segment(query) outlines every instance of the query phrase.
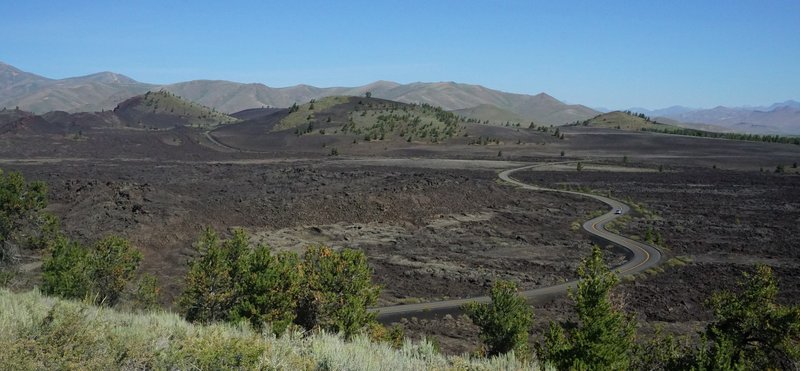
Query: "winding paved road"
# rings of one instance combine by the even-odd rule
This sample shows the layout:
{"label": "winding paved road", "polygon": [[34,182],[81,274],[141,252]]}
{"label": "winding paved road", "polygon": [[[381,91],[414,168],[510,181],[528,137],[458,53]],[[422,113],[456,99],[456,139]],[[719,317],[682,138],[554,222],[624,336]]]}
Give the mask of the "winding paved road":
{"label": "winding paved road", "polygon": [[[629,260],[625,263],[615,268],[618,273],[623,275],[641,272],[658,264],[662,256],[658,249],[650,245],[618,235],[606,230],[604,226],[611,221],[629,212],[630,208],[627,204],[607,197],[586,193],[538,187],[521,182],[510,175],[515,172],[532,168],[552,165],[552,163],[525,166],[503,171],[498,175],[502,180],[528,190],[574,194],[598,200],[612,207],[609,212],[584,223],[582,228],[591,234],[630,251]],[[433,311],[440,312],[456,310],[465,303],[472,302],[486,303],[490,301],[490,296],[483,296],[470,298],[391,306],[370,309],[381,319],[420,315]],[[523,291],[519,294],[529,300],[550,297],[556,295],[566,293],[567,289],[576,285],[578,281],[572,280],[561,284]],[[622,214],[616,214],[614,210],[620,210]]]}

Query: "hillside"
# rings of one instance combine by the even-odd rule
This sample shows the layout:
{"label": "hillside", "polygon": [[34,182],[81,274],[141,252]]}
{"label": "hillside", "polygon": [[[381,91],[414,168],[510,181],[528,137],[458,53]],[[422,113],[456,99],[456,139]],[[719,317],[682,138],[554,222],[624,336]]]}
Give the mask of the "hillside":
{"label": "hillside", "polygon": [[175,314],[165,312],[133,314],[43,296],[37,292],[17,294],[0,288],[0,359],[0,363],[7,369],[23,370],[30,369],[291,369],[300,370],[323,369],[374,370],[469,369],[473,370],[534,369],[539,367],[516,360],[512,354],[490,359],[476,359],[464,356],[446,356],[438,354],[430,342],[413,343],[407,339],[398,350],[384,343],[373,343],[365,335],[348,342],[337,336],[323,333],[305,336],[299,333],[288,334],[278,338],[262,335],[245,327],[217,324],[207,326],[190,324]]}
{"label": "hillside", "polygon": [[249,84],[215,80],[197,80],[161,86],[138,82],[123,75],[107,72],[66,79],[51,79],[22,71],[6,64],[0,64],[0,107],[17,107],[37,114],[57,110],[70,112],[110,110],[120,101],[153,90],[163,89],[194,102],[213,108],[221,112],[231,113],[253,108],[270,107],[289,107],[294,104],[330,96],[365,96],[368,91],[372,97],[407,103],[427,104],[450,110],[466,109],[488,104],[510,112],[528,121],[534,121],[541,124],[561,124],[587,119],[599,113],[589,108],[579,105],[567,105],[544,93],[533,95],[507,93],[476,85],[448,82],[400,84],[388,81],[377,81],[363,86],[322,88],[306,85],[274,88],[261,84]]}
{"label": "hillside", "polygon": [[464,129],[458,125],[462,121],[460,117],[436,107],[425,105],[404,104],[381,99],[338,96],[321,98],[290,109],[290,113],[274,127],[273,132],[287,129],[306,130],[310,127],[321,128],[332,128],[341,127],[342,132],[362,136],[366,140],[381,140],[393,136],[408,140],[437,141],[453,137]]}
{"label": "hillside", "polygon": [[599,115],[591,119],[569,126],[578,126],[578,125],[591,127],[616,129],[630,131],[645,131],[669,134],[699,137],[761,142],[782,143],[800,145],[800,138],[791,136],[747,134],[727,132],[720,132],[697,129],[697,128],[666,124],[655,121],[643,114],[638,114],[627,111],[615,111],[608,113]]}
{"label": "hillside", "polygon": [[507,122],[518,123],[524,123],[532,120],[527,120],[519,115],[490,104],[482,104],[475,107],[455,110],[452,112],[458,115],[482,121],[487,121],[491,123],[496,123],[503,124]]}
{"label": "hillside", "polygon": [[155,129],[162,129],[171,128],[179,125],[203,128],[207,128],[237,122],[238,119],[219,112],[214,109],[185,100],[171,93],[164,91],[151,92],[131,98],[119,104],[113,111],[127,126]]}
{"label": "hillside", "polygon": [[62,134],[66,131],[66,127],[52,123],[45,119],[30,112],[14,109],[6,109],[4,108],[0,110],[0,135],[9,134],[20,135],[18,134],[29,135],[56,134]]}
{"label": "hillside", "polygon": [[519,117],[524,121],[533,121],[545,124],[562,124],[587,119],[598,113],[585,106],[565,104],[546,94],[542,93],[534,96],[501,92],[477,85],[461,84],[452,82],[399,84],[391,82],[381,81],[359,87],[349,87],[321,88],[305,85],[282,88],[272,88],[259,84],[242,84],[223,81],[194,81],[166,86],[163,88],[197,102],[217,108],[225,112],[233,112],[245,109],[264,106],[279,107],[288,107],[296,103],[306,102],[328,96],[344,95],[349,96],[362,96],[369,92],[372,97],[407,103],[427,104],[449,110],[467,109],[484,105],[492,105]]}
{"label": "hillside", "polygon": [[63,79],[51,79],[19,70],[9,65],[0,62],[0,107],[16,107],[36,113],[43,113],[56,110],[75,112],[84,111],[99,111],[103,109],[109,109],[120,101],[153,89],[155,85],[141,83],[125,76],[109,72],[94,74],[86,76]]}
{"label": "hillside", "polygon": [[641,131],[647,129],[657,130],[660,129],[679,129],[679,127],[660,123],[653,121],[648,117],[643,114],[636,114],[629,111],[615,111],[602,114],[580,123],[580,125],[585,126],[601,128],[607,128],[634,131]]}

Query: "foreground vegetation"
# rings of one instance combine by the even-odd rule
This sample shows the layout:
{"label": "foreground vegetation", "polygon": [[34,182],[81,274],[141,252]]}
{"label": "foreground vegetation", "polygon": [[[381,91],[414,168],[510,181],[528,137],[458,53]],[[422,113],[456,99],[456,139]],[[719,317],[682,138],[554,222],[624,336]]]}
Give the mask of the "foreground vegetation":
{"label": "foreground vegetation", "polygon": [[218,324],[194,325],[171,313],[130,314],[82,302],[46,297],[36,291],[18,294],[0,288],[0,365],[9,370],[60,369],[192,369],[375,370],[469,369],[474,370],[535,369],[534,365],[517,360],[512,354],[490,359],[475,359],[457,356],[444,356],[437,353],[433,344],[425,341],[413,342],[405,340],[397,350],[388,344],[375,342],[365,335],[359,335],[347,340],[337,335],[323,332],[304,333],[293,330],[278,338],[270,331],[258,332],[245,325]]}
{"label": "foreground vegetation", "polygon": [[[530,336],[534,314],[512,282],[500,281],[492,288],[490,303],[465,305],[462,309],[480,329],[484,347],[472,357],[439,356],[430,342],[411,343],[398,328],[387,329],[377,323],[367,307],[375,305],[380,290],[373,282],[364,252],[347,249],[336,251],[324,246],[310,247],[302,256],[292,253],[273,253],[266,245],[251,246],[245,231],[237,230],[226,240],[210,229],[197,240],[180,301],[181,318],[174,314],[152,311],[157,299],[157,282],[147,275],[133,284],[142,255],[124,239],[112,235],[88,246],[71,240],[60,231],[54,218],[44,212],[46,189],[42,183],[27,183],[18,173],[0,174],[0,268],[11,273],[20,249],[44,249],[42,291],[59,299],[44,296],[37,290],[21,294],[0,289],[0,364],[8,369],[273,369],[533,369],[538,363],[558,369],[601,370],[646,369],[717,370],[784,369],[797,367],[800,359],[800,307],[777,303],[777,282],[768,266],[759,265],[753,273],[745,273],[736,290],[717,293],[706,302],[715,317],[699,335],[700,341],[657,335],[644,342],[636,340],[636,320],[612,294],[620,278],[605,265],[598,247],[580,264],[578,284],[569,292],[577,315],[574,321],[551,323],[548,332],[534,342],[536,353],[530,350]],[[124,299],[140,304],[123,307],[140,314],[112,310]]]}

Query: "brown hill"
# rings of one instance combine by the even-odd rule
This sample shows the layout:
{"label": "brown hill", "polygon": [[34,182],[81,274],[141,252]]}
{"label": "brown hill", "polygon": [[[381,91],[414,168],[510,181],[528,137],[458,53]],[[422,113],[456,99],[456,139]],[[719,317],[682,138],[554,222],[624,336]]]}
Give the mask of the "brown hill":
{"label": "brown hill", "polygon": [[[492,105],[512,113],[528,121],[534,121],[540,124],[559,124],[584,120],[598,113],[584,106],[565,104],[546,94],[529,95],[507,93],[476,85],[448,82],[400,84],[387,81],[377,81],[363,86],[322,88],[306,85],[299,85],[281,88],[274,88],[259,84],[245,84],[226,81],[196,80],[163,86],[161,88],[192,101],[215,109],[221,112],[230,113],[252,108],[285,107],[329,96],[364,96],[369,92],[372,97],[407,103],[428,104],[450,110],[466,109],[484,105]],[[119,101],[160,88],[154,85],[138,82],[128,77],[110,72],[106,72],[79,77],[55,80],[22,71],[6,64],[0,64],[0,107],[16,107],[33,112],[40,113],[56,110],[72,112],[95,111],[113,108]]]}

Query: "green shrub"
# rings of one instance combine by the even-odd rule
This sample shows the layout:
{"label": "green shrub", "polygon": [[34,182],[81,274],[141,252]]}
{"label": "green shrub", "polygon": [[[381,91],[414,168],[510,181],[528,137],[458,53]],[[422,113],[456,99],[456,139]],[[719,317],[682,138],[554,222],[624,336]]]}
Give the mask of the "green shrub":
{"label": "green shrub", "polygon": [[74,241],[61,237],[56,240],[50,252],[50,256],[46,258],[43,264],[43,291],[49,294],[69,298],[83,299],[91,296],[94,301],[110,306],[116,305],[126,286],[131,279],[142,258],[141,253],[131,248],[127,240],[114,236],[110,236],[94,244],[91,248],[87,248]]}
{"label": "green shrub", "polygon": [[517,287],[515,283],[508,281],[498,281],[491,290],[491,303],[481,304],[474,302],[466,304],[463,309],[473,322],[481,328],[481,337],[486,347],[488,356],[495,356],[513,351],[519,357],[526,358],[531,355],[528,343],[529,333],[533,320],[533,310],[517,292]]}
{"label": "green shrub", "polygon": [[307,329],[317,328],[334,332],[341,332],[347,337],[354,335],[375,319],[375,315],[367,311],[368,306],[376,304],[380,288],[371,282],[371,270],[367,263],[366,257],[362,251],[347,249],[337,252],[326,246],[317,246],[308,248],[303,257],[304,288],[298,306],[297,323]]}
{"label": "green shrub", "polygon": [[116,304],[127,284],[131,280],[142,258],[140,251],[132,249],[128,241],[117,236],[110,236],[96,243],[91,250],[89,266],[90,277],[92,281],[93,291],[104,304],[111,306]]}
{"label": "green shrub", "polygon": [[58,239],[53,246],[49,257],[46,257],[43,263],[43,281],[42,288],[43,292],[49,295],[55,295],[64,298],[82,299],[90,295],[92,288],[89,263],[90,264],[89,251],[78,243],[63,237]]}
{"label": "green shrub", "polygon": [[800,307],[780,305],[776,303],[777,283],[773,276],[771,268],[765,265],[758,265],[755,274],[744,273],[744,280],[738,283],[739,293],[727,291],[714,294],[708,302],[714,313],[714,319],[707,327],[703,337],[704,341],[697,356],[697,367],[703,369],[783,369],[790,368],[800,360]]}
{"label": "green shrub", "polygon": [[535,369],[537,365],[518,360],[511,354],[490,359],[474,359],[439,354],[429,342],[404,340],[400,349],[394,349],[387,344],[371,342],[366,336],[355,336],[349,340],[323,332],[304,335],[293,331],[279,338],[255,333],[246,326],[235,326],[228,324],[193,325],[168,312],[132,314],[76,302],[44,297],[35,291],[17,294],[0,288],[0,366],[10,370],[62,369],[100,370],[115,369],[141,370],[234,369],[299,370],[327,369],[342,370],[512,370]]}
{"label": "green shrub", "polygon": [[308,248],[301,261],[294,253],[282,253],[274,256],[267,246],[259,246],[252,250],[248,247],[248,238],[243,230],[235,230],[232,238],[222,242],[214,231],[208,229],[197,244],[200,255],[190,262],[190,269],[186,277],[186,288],[180,299],[180,303],[187,320],[199,322],[230,321],[247,321],[257,329],[269,324],[273,332],[280,335],[293,322],[309,330],[316,329],[343,333],[348,337],[357,333],[374,320],[375,315],[367,311],[368,307],[376,303],[380,289],[371,282],[371,271],[363,252],[349,249],[338,252],[323,246]]}
{"label": "green shrub", "polygon": [[207,229],[195,246],[200,255],[189,263],[189,271],[185,277],[186,285],[185,290],[179,300],[180,305],[187,320],[194,322],[205,322],[224,321],[228,320],[236,299],[236,293],[235,289],[237,272],[240,257],[246,253],[247,241],[243,231],[239,230],[235,232],[233,238],[223,243],[215,231]]}
{"label": "green shrub", "polygon": [[134,295],[134,306],[138,309],[147,311],[148,310],[154,310],[159,308],[159,302],[161,294],[159,285],[156,277],[150,274],[143,274],[138,283],[136,291]]}
{"label": "green shrub", "polygon": [[249,254],[247,259],[243,259],[239,267],[242,272],[235,288],[237,297],[236,303],[232,309],[232,320],[248,320],[253,327],[260,328],[265,324],[270,324],[272,331],[277,335],[283,334],[296,317],[297,302],[300,295],[302,274],[300,262],[296,254],[287,252],[273,256],[268,246],[261,245],[256,247],[253,252]]}
{"label": "green shrub", "polygon": [[52,219],[43,211],[47,204],[47,192],[46,185],[42,182],[26,182],[22,175],[16,172],[5,173],[0,169],[0,265],[14,263],[18,258],[19,248],[29,242],[24,236],[37,235],[41,226]]}

